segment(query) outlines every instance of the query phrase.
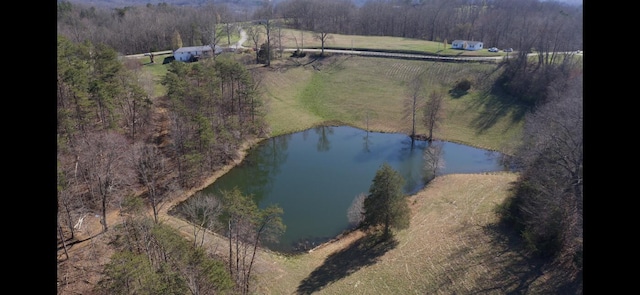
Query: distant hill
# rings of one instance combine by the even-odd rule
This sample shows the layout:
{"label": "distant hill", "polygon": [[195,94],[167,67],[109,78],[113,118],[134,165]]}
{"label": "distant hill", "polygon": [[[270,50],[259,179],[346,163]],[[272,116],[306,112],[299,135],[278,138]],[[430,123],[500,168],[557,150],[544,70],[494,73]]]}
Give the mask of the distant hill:
{"label": "distant hill", "polygon": [[231,6],[258,7],[265,1],[273,1],[275,4],[283,0],[209,0],[68,0],[68,2],[75,3],[79,3],[99,7],[110,7],[112,8],[130,6],[144,6],[148,4],[156,5],[160,3],[166,3],[175,6],[203,6],[211,3],[220,4],[225,4]]}
{"label": "distant hill", "polygon": [[[285,0],[65,0],[72,3],[80,3],[97,7],[103,7],[118,8],[128,6],[144,6],[148,4],[156,5],[163,2],[174,6],[202,6],[211,3],[220,4],[224,4],[231,8],[248,8],[251,10],[259,7],[266,2],[272,2],[274,5]],[[541,1],[555,1],[572,5],[582,5],[584,0],[538,0]],[[358,8],[369,0],[351,0]],[[413,0],[414,2],[418,2],[417,0]]]}
{"label": "distant hill", "polygon": [[[146,5],[149,3],[155,5],[163,2],[175,6],[198,6],[207,5],[208,3],[225,4],[229,6],[244,7],[258,7],[267,1],[276,4],[285,0],[67,0],[68,2],[75,3],[81,3],[98,7],[109,7],[142,6]],[[555,1],[573,5],[582,5],[584,0],[538,0],[541,1]],[[369,0],[351,0],[357,7],[361,6]],[[415,0],[413,1],[417,2],[419,1]]]}
{"label": "distant hill", "polygon": [[[174,6],[202,6],[211,3],[220,4],[224,4],[230,7],[240,7],[255,8],[259,7],[266,2],[272,2],[274,5],[285,0],[65,0],[72,3],[80,3],[97,7],[108,7],[112,8],[130,6],[144,6],[148,4],[156,5],[163,2]],[[351,0],[356,6],[360,6],[369,0]],[[581,1],[583,0],[576,0]]]}

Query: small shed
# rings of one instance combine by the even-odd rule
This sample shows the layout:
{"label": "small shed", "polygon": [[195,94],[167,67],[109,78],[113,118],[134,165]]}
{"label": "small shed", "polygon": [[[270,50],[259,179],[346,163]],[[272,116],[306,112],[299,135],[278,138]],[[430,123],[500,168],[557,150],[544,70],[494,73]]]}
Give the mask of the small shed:
{"label": "small shed", "polygon": [[215,47],[215,51],[208,45],[200,46],[182,47],[174,51],[174,56],[175,60],[180,61],[186,62],[193,61],[203,58],[212,57],[214,52],[216,55],[222,53],[222,48],[216,45]]}
{"label": "small shed", "polygon": [[455,49],[469,50],[474,51],[479,50],[483,48],[483,42],[479,41],[456,40],[455,40],[452,43],[452,48]]}

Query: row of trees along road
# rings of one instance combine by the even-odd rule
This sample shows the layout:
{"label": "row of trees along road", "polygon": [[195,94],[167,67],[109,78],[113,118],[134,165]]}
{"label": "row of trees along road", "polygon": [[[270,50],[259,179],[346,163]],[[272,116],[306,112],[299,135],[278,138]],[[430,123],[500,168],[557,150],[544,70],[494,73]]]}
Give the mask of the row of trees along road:
{"label": "row of trees along road", "polygon": [[[573,6],[556,1],[522,0],[504,0],[482,1],[473,0],[371,1],[328,0],[324,1],[298,0],[283,0],[274,5],[271,1],[263,1],[262,5],[250,10],[231,10],[224,4],[208,4],[201,6],[174,6],[164,3],[116,8],[98,7],[64,1],[58,2],[57,25],[58,33],[75,42],[90,41],[94,44],[104,43],[122,54],[134,54],[162,50],[174,50],[181,46],[216,45],[231,45],[230,35],[237,33],[237,29],[243,25],[246,29],[257,24],[270,24],[260,28],[260,44],[268,40],[269,47],[278,48],[284,38],[298,38],[294,36],[276,36],[278,29],[285,27],[315,32],[316,36],[308,36],[330,42],[330,34],[346,34],[376,36],[393,36],[441,42],[459,39],[483,41],[485,45],[501,48],[511,47],[519,51],[535,50],[541,52],[570,51],[583,48],[583,6]],[[300,36],[299,44],[304,45],[304,36]]]}

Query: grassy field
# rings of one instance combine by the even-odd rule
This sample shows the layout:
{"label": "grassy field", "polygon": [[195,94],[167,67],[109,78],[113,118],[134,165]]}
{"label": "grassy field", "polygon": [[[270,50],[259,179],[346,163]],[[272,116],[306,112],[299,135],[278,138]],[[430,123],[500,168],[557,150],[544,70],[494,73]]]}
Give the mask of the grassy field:
{"label": "grassy field", "polygon": [[165,86],[160,83],[168,71],[167,64],[163,64],[163,59],[170,55],[162,56],[157,56],[154,63],[150,63],[150,57],[145,56],[136,60],[142,65],[143,69],[138,76],[140,83],[147,92],[151,97],[156,97],[161,96],[166,94],[166,90]]}
{"label": "grassy field", "polygon": [[[503,52],[490,52],[486,49],[475,51],[460,50],[451,48],[451,40],[440,42],[429,41],[418,39],[382,36],[368,36],[335,34],[329,34],[329,38],[325,41],[325,47],[349,49],[360,50],[358,49],[378,50],[413,51],[419,53],[437,54],[451,56],[500,56],[506,54]],[[280,38],[284,47],[289,48],[320,48],[322,44],[318,39],[314,38],[313,32],[309,31],[286,29],[282,29],[280,33]],[[243,45],[247,47],[254,47],[251,41],[246,41]]]}
{"label": "grassy field", "polygon": [[[358,231],[348,234],[309,253],[291,256],[268,252],[260,252],[256,266],[256,294],[517,294],[542,294],[562,283],[561,275],[539,269],[524,259],[497,227],[495,208],[509,196],[512,184],[518,177],[513,173],[491,173],[487,174],[449,175],[438,177],[424,189],[409,198],[413,213],[410,228],[397,233],[392,241],[380,242],[374,236]],[[409,97],[407,82],[421,72],[425,72],[425,98],[432,90],[445,94],[445,113],[442,125],[434,134],[437,138],[508,153],[517,142],[522,126],[522,111],[507,99],[494,97],[487,89],[500,70],[496,65],[473,63],[449,63],[335,55],[319,59],[275,60],[271,68],[252,67],[261,74],[261,94],[268,107],[267,119],[273,136],[299,131],[321,124],[344,124],[374,131],[393,132],[409,132],[410,124],[403,105]],[[450,96],[449,91],[461,78],[472,81],[473,89],[461,96]],[[162,65],[145,65],[156,81],[163,75]],[[378,46],[390,40],[365,39]],[[404,46],[416,46],[412,40]],[[163,89],[157,88],[155,94],[162,93]],[[419,133],[426,131],[420,126]]]}
{"label": "grassy field", "polygon": [[[367,57],[341,56],[336,55],[312,62],[304,66],[288,66],[286,61],[274,63],[278,70],[263,70],[263,96],[270,108],[267,117],[273,136],[303,130],[324,122],[337,122],[373,131],[410,133],[411,127],[410,109],[405,106],[411,96],[407,85],[410,80],[421,72],[425,72],[423,98],[435,91],[445,95],[444,114],[440,128],[435,131],[435,138],[509,153],[521,130],[520,109],[502,100],[497,99],[487,91],[488,83],[498,74],[496,65],[475,63],[452,63]],[[461,79],[469,79],[474,85],[468,93],[453,98],[448,92]],[[417,133],[426,133],[426,129],[418,122]]]}

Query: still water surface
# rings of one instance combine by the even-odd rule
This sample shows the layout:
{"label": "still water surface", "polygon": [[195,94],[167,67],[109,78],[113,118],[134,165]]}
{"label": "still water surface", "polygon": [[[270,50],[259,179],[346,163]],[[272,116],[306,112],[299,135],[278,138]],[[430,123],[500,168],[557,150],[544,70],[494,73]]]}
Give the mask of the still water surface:
{"label": "still water surface", "polygon": [[[314,128],[300,132],[271,138],[262,142],[251,150],[241,164],[229,171],[203,191],[215,194],[237,187],[245,194],[251,194],[261,208],[275,203],[283,209],[283,221],[287,228],[278,244],[266,245],[273,250],[287,252],[310,248],[334,237],[348,228],[347,211],[353,200],[358,194],[367,193],[377,170],[385,161],[403,176],[406,182],[404,188],[406,193],[413,194],[425,186],[424,153],[429,144],[424,141],[415,141],[413,146],[410,138],[405,134],[368,132],[348,126]],[[487,172],[504,170],[499,161],[499,153],[448,142],[438,142],[442,149],[438,174]]]}

